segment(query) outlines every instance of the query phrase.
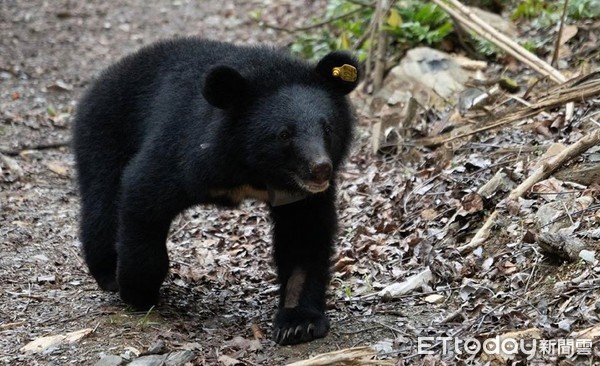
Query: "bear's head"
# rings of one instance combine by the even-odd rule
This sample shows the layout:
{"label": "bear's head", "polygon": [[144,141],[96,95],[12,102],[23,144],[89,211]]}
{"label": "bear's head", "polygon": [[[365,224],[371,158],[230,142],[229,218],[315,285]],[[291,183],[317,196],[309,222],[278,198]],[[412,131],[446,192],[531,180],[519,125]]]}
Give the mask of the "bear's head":
{"label": "bear's head", "polygon": [[208,72],[204,83],[203,94],[208,103],[222,111],[224,118],[223,131],[230,136],[231,147],[244,163],[246,176],[254,185],[293,192],[318,193],[327,190],[338,168],[348,151],[355,122],[354,115],[346,96],[357,86],[359,65],[355,58],[344,52],[331,52],[314,66],[278,53],[276,57],[265,57],[262,63],[246,67],[226,65],[213,66]]}

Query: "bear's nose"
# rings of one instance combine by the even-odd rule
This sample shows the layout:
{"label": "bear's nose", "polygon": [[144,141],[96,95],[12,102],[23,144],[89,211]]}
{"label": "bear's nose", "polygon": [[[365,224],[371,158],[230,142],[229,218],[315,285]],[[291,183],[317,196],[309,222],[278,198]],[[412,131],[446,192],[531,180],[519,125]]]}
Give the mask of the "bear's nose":
{"label": "bear's nose", "polygon": [[326,182],[331,178],[332,170],[332,166],[331,162],[327,161],[323,161],[316,164],[312,166],[311,173],[311,178],[317,183]]}

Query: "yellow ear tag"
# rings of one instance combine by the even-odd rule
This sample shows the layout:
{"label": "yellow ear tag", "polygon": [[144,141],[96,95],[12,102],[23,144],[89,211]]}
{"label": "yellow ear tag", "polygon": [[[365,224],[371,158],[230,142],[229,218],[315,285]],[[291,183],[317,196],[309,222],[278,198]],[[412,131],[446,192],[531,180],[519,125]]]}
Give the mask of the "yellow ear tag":
{"label": "yellow ear tag", "polygon": [[333,77],[338,77],[345,81],[349,82],[353,82],[357,80],[357,70],[354,66],[347,64],[345,64],[339,67],[335,67],[332,69],[332,73]]}

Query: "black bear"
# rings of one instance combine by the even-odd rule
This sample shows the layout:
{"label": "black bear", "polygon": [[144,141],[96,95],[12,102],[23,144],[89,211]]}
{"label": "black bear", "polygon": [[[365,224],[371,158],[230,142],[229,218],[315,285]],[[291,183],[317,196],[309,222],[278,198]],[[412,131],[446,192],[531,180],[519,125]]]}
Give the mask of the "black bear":
{"label": "black bear", "polygon": [[142,310],[157,303],[160,287],[168,272],[167,236],[172,219],[187,207],[202,203],[235,206],[248,197],[268,202],[273,223],[274,254],[280,286],[279,308],[273,323],[273,339],[280,344],[294,344],[325,336],[330,328],[325,309],[330,260],[337,222],[334,178],[350,146],[355,119],[346,95],[358,84],[358,62],[346,52],[331,52],[314,65],[294,58],[283,51],[261,46],[240,46],[196,38],[185,38],[160,42],[141,49],[105,70],[86,92],[78,104],[73,141],[82,204],[80,233],[85,259],[91,273],[103,290],[118,291],[123,301]]}

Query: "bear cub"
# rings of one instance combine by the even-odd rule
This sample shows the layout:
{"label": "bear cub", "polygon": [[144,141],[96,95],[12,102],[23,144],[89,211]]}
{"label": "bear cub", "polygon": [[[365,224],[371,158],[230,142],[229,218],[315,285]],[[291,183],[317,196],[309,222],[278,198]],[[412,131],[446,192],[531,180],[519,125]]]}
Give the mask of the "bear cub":
{"label": "bear cub", "polygon": [[157,303],[160,289],[169,268],[166,240],[170,224],[176,215],[191,206],[202,203],[235,206],[248,197],[267,202],[273,224],[274,256],[280,285],[278,310],[273,322],[273,339],[280,344],[295,344],[326,336],[330,327],[325,311],[330,261],[336,231],[335,176],[349,150],[355,119],[346,95],[357,86],[359,66],[355,58],[344,52],[331,52],[314,65],[294,58],[283,51],[261,46],[240,46],[196,38],[186,38],[160,42],[143,48],[106,69],[90,87],[79,102],[75,119],[73,143],[82,205],[80,233],[84,256],[90,272],[102,289],[119,292],[123,301],[139,309],[146,309]]}

